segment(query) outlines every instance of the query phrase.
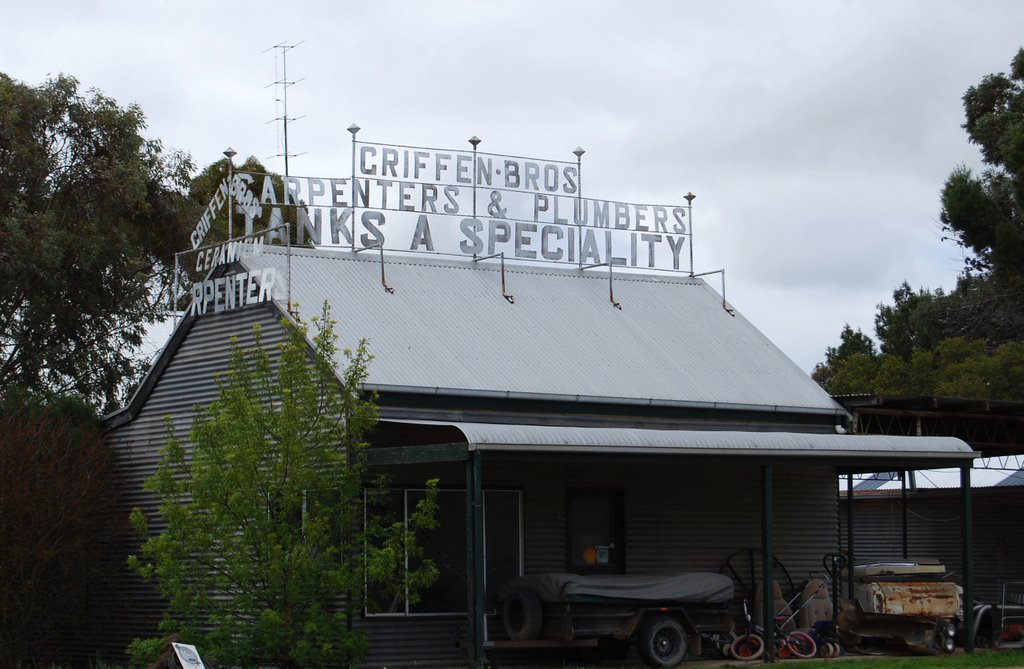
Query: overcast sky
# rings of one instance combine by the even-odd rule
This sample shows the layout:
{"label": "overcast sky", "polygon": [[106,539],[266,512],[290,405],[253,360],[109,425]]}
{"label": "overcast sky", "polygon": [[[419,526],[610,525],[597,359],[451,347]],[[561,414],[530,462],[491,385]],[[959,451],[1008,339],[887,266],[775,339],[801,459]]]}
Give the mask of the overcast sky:
{"label": "overcast sky", "polygon": [[275,81],[283,76],[277,44],[299,44],[288,52],[289,104],[289,144],[291,173],[341,178],[350,174],[350,123],[358,123],[366,141],[461,149],[472,134],[482,138],[481,151],[571,161],[574,147],[584,147],[585,195],[612,200],[677,205],[693,191],[695,270],[727,269],[728,300],[808,372],[848,322],[872,335],[875,309],[904,279],[914,287],[952,288],[963,261],[955,244],[941,241],[939,190],[956,165],[979,166],[979,154],[962,132],[962,94],[986,74],[1005,71],[1024,38],[1024,2],[985,0],[742,2],[720,1],[396,1],[248,2],[36,0],[5,5],[0,71],[32,85],[63,71],[125,104],[138,102],[149,120],[148,135],[190,154],[200,168],[219,159],[227,146],[283,172]]}

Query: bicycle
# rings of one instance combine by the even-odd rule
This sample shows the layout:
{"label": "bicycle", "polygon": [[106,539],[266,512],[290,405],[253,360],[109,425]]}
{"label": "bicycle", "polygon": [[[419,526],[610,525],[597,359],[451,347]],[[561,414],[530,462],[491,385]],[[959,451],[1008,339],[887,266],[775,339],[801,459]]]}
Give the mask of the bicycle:
{"label": "bicycle", "polygon": [[[753,623],[746,599],[742,602],[747,625],[746,633],[737,637],[732,643],[731,652],[733,658],[743,661],[752,661],[760,658],[764,654],[765,640],[765,629]],[[792,657],[807,659],[815,657],[817,653],[817,645],[813,638],[805,632],[798,630],[787,632],[782,632],[776,636],[777,645],[776,656],[781,659]],[[775,615],[776,629],[780,630],[796,616],[800,609],[787,616],[783,613]]]}

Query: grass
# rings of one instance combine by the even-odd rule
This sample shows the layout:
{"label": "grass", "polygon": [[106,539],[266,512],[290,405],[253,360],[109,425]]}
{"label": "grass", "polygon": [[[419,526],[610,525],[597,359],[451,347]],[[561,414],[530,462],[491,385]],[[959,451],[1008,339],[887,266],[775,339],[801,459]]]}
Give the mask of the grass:
{"label": "grass", "polygon": [[[874,669],[984,669],[1004,667],[1024,667],[1024,650],[998,650],[978,649],[971,656],[960,652],[952,655],[934,656],[882,656],[850,655],[835,659],[823,660],[788,660],[776,663],[772,666],[789,669]],[[760,661],[744,663],[697,660],[687,661],[680,665],[680,669],[685,669],[689,666],[697,668],[709,667],[754,669],[767,666]],[[594,665],[566,664],[557,669],[594,669]],[[93,669],[124,669],[118,665],[99,662]],[[532,669],[554,669],[549,665],[533,665],[517,664],[514,666]],[[598,668],[611,668],[615,663],[602,663]],[[49,669],[66,669],[61,665],[53,665]],[[631,668],[643,665],[627,665]]]}
{"label": "grass", "polygon": [[[847,663],[842,666],[852,669],[976,669],[1003,667],[1024,667],[1024,650],[977,650],[971,655],[961,653],[945,656],[882,657],[872,656],[846,656],[840,659],[826,660],[799,660],[785,662],[786,665],[797,663],[801,669],[822,669],[827,666],[834,669],[837,662]],[[728,667],[751,667],[759,663],[733,663],[722,665]]]}
{"label": "grass", "polygon": [[[1024,650],[1000,650],[978,649],[971,656],[959,651],[953,655],[931,656],[891,656],[849,655],[834,659],[810,660],[791,659],[767,665],[759,660],[747,663],[722,660],[688,660],[679,665],[679,669],[728,669],[759,669],[769,666],[781,669],[984,669],[1004,667],[1024,667]],[[622,663],[611,661],[598,664],[570,663],[559,665],[546,664],[508,663],[501,665],[503,669],[647,669],[637,661]]]}

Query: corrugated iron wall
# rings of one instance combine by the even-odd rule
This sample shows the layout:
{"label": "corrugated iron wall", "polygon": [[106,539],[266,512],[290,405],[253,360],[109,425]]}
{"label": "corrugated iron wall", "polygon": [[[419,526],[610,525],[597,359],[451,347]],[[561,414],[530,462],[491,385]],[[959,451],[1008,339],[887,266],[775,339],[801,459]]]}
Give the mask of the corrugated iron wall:
{"label": "corrugated iron wall", "polygon": [[[231,336],[237,336],[239,345],[246,347],[252,346],[252,325],[262,325],[264,346],[275,347],[283,338],[274,312],[267,308],[254,308],[229,312],[197,320],[135,420],[107,433],[108,443],[117,450],[121,491],[119,512],[127,516],[133,507],[144,508],[153,531],[159,531],[162,525],[154,512],[152,498],[142,490],[143,481],[155,471],[167,436],[165,417],[170,417],[177,435],[186,436],[190,428],[196,404],[208,405],[216,396],[214,376],[227,370]],[[117,660],[131,639],[160,636],[158,627],[165,605],[152,587],[125,566],[119,589],[96,594],[97,604],[110,620],[105,624],[106,634],[94,640],[96,645],[91,654]],[[122,565],[128,554],[138,554],[142,539],[132,536],[123,550]]]}
{"label": "corrugated iron wall", "polygon": [[[557,467],[507,463],[485,467],[485,482],[522,487],[527,527],[525,541],[527,573],[565,569],[565,489],[576,487],[616,488],[625,493],[627,571],[637,573],[673,570],[718,570],[727,557],[740,548],[761,547],[761,491],[760,468],[752,464],[703,464],[698,460],[682,460],[677,464],[589,465],[585,463]],[[796,577],[819,568],[823,553],[836,551],[836,516],[835,477],[831,468],[775,467],[774,487],[776,555]]]}
{"label": "corrugated iron wall", "polygon": [[[972,493],[973,551],[975,598],[986,603],[998,603],[1003,581],[1024,581],[1024,533],[1020,533],[1020,519],[1024,517],[1024,489],[1015,487],[1003,488],[975,488]],[[962,505],[958,488],[908,491],[908,558],[939,558],[958,582],[962,582],[962,544],[961,523]],[[854,494],[854,548],[856,561],[901,559],[902,555],[902,504],[900,493]],[[844,540],[846,535],[846,509],[844,502],[840,505]]]}

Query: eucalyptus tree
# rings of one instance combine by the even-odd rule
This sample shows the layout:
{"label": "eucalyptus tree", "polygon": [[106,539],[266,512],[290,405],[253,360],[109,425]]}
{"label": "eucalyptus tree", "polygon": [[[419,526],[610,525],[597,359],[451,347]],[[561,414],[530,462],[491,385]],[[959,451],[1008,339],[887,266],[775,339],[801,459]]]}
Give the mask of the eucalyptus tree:
{"label": "eucalyptus tree", "polygon": [[187,221],[192,217],[185,196],[192,167],[189,157],[179,152],[165,152],[159,141],[144,138],[145,116],[137,104],[123,106],[98,91],[79,92],[79,83],[71,76],[59,75],[36,87],[0,74],[0,393],[17,386],[45,395],[74,394],[105,410],[115,406],[145,362],[136,356],[148,323],[160,320],[166,308],[166,269],[177,249],[185,247]]}

